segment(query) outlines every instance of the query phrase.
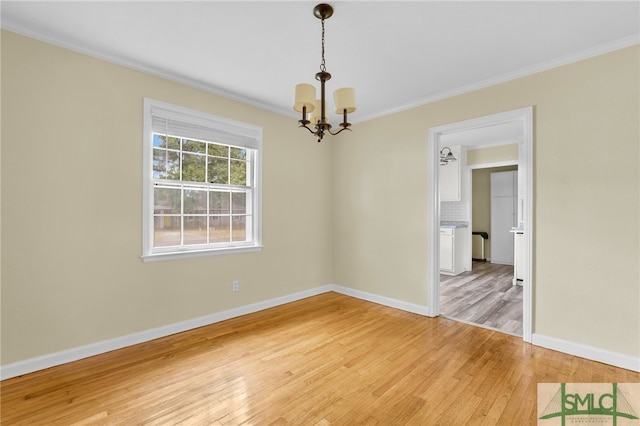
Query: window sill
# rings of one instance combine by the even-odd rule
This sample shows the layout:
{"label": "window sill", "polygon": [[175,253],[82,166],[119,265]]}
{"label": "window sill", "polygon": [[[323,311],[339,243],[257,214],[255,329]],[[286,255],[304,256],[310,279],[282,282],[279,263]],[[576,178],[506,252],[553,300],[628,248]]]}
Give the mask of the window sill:
{"label": "window sill", "polygon": [[167,252],[142,255],[141,258],[144,263],[169,260],[186,259],[210,256],[224,255],[246,253],[257,252],[262,250],[263,246],[261,245],[257,245],[255,246],[231,247],[227,248],[215,249],[197,250],[183,251]]}

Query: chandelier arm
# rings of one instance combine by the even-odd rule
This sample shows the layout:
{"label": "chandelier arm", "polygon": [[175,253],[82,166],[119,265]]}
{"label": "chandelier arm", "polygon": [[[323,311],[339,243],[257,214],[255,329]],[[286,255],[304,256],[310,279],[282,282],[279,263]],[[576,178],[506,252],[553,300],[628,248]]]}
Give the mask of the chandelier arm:
{"label": "chandelier arm", "polygon": [[308,130],[311,133],[315,135],[317,132],[314,130],[313,130],[306,125],[301,123],[299,126],[300,128],[304,128]]}
{"label": "chandelier arm", "polygon": [[345,130],[347,130],[351,131],[351,129],[347,127],[342,127],[341,129],[336,132],[335,133],[330,130],[328,130],[329,133],[334,136],[340,133]]}

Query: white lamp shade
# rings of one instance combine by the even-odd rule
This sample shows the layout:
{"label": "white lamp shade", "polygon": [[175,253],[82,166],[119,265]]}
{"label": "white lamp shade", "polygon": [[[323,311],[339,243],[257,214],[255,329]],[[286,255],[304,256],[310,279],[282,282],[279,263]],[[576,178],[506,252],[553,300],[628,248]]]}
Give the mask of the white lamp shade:
{"label": "white lamp shade", "polygon": [[334,97],[336,112],[341,115],[346,108],[348,114],[356,111],[355,92],[353,88],[342,88],[334,91]]}
{"label": "white lamp shade", "polygon": [[308,113],[314,111],[316,95],[316,90],[314,86],[310,84],[298,84],[295,88],[295,98],[293,107],[295,111],[302,112],[305,105]]}
{"label": "white lamp shade", "polygon": [[315,109],[314,107],[313,112],[311,115],[310,122],[315,125],[316,124],[320,121],[321,117],[321,100],[317,99],[315,101]]}

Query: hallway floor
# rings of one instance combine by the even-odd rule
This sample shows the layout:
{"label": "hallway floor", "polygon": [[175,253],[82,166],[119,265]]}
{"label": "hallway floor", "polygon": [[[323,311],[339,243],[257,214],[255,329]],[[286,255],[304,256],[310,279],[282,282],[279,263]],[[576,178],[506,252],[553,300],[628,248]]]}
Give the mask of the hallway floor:
{"label": "hallway floor", "polygon": [[473,262],[472,271],[463,273],[457,276],[440,275],[440,314],[445,317],[467,323],[474,324],[518,336],[522,336],[523,320],[523,303],[522,286],[512,286],[513,272],[513,266],[479,262]]}

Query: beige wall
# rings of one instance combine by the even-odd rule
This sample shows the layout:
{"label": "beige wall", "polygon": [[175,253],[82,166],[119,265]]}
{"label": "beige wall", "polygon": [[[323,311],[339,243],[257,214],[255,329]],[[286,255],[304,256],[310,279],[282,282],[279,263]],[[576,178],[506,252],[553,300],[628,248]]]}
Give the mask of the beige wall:
{"label": "beige wall", "polygon": [[[170,324],[334,282],[348,287],[427,306],[428,188],[427,135],[430,127],[531,105],[535,106],[534,332],[627,355],[640,356],[639,177],[639,54],[637,46],[356,125],[352,133],[317,144],[293,125],[291,119],[3,31],[2,38],[2,307],[2,365]],[[140,261],[142,232],[142,97],[149,97],[264,127],[264,251],[256,253],[144,264]],[[612,150],[625,153],[614,161],[602,161]],[[229,283],[240,279],[242,291],[232,294]]]}
{"label": "beige wall", "polygon": [[472,149],[467,150],[467,165],[475,165],[512,160],[519,161],[518,143],[513,144],[510,144]]}
{"label": "beige wall", "polygon": [[[2,311],[2,365],[182,321],[331,283],[332,215],[332,143],[319,144],[295,126],[295,120],[10,33],[2,33]],[[151,263],[142,263],[142,120],[144,96],[264,127],[263,252]],[[231,293],[231,281],[240,280],[240,292]]]}
{"label": "beige wall", "polygon": [[[533,333],[636,357],[640,356],[640,279],[639,132],[639,47],[635,46],[604,55],[419,107],[357,125],[349,143],[335,144],[334,279],[336,283],[421,305],[427,305],[428,211],[428,131],[431,127],[534,105],[534,190]],[[624,153],[613,161],[605,158],[615,152]]]}

